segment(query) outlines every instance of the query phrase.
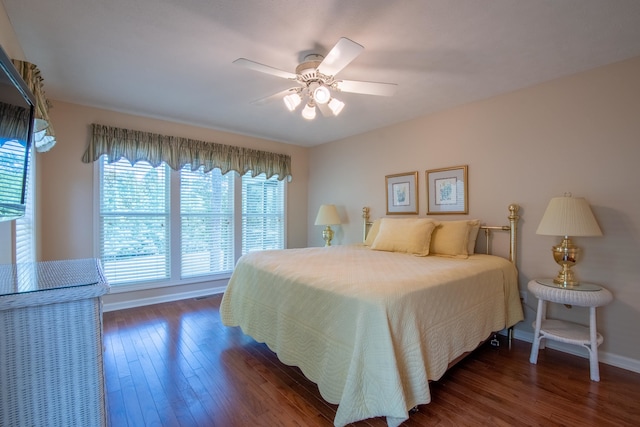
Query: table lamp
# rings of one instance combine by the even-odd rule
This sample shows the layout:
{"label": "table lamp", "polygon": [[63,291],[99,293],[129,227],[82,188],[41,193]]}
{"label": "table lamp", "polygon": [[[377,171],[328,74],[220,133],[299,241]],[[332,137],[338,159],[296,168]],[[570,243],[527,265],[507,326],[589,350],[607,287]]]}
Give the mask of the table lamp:
{"label": "table lamp", "polygon": [[325,241],[325,247],[331,246],[331,241],[334,235],[334,233],[330,226],[333,225],[337,225],[341,224],[340,216],[339,215],[336,206],[332,204],[326,204],[321,206],[319,210],[315,221],[315,225],[326,225],[326,228],[324,229],[322,234]]}
{"label": "table lamp", "polygon": [[552,198],[535,233],[541,235],[563,236],[562,242],[558,245],[552,247],[553,258],[562,268],[553,282],[566,288],[570,288],[579,285],[571,268],[577,263],[581,250],[572,243],[569,236],[601,236],[602,233],[587,201],[583,198],[573,198],[569,192],[562,197]]}

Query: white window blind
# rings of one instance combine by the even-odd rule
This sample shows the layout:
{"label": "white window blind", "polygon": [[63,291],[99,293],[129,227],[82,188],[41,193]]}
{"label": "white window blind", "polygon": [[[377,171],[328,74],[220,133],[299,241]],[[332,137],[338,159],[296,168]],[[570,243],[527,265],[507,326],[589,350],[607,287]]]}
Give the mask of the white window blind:
{"label": "white window blind", "polygon": [[252,178],[249,173],[242,176],[242,254],[257,250],[284,249],[284,182],[273,177],[267,180],[264,173]]}
{"label": "white window blind", "polygon": [[202,167],[196,171],[191,171],[188,164],[181,170],[180,189],[181,235],[181,278],[191,277],[232,271],[234,264],[234,178],[236,174],[232,172],[222,175],[219,169],[215,169],[205,174]]}
{"label": "white window blind", "polygon": [[169,170],[165,164],[155,168],[145,162],[138,162],[133,166],[126,160],[120,160],[111,164],[107,164],[107,155],[101,158],[100,243],[100,254],[105,274],[112,284],[168,279],[170,275],[170,223]]}
{"label": "white window blind", "polygon": [[34,207],[35,199],[34,195],[35,185],[35,163],[36,156],[33,155],[34,149],[28,151],[28,168],[25,186],[25,200],[26,206],[24,216],[15,220],[15,233],[16,237],[15,252],[15,262],[19,264],[28,264],[36,261],[35,248],[34,215]]}

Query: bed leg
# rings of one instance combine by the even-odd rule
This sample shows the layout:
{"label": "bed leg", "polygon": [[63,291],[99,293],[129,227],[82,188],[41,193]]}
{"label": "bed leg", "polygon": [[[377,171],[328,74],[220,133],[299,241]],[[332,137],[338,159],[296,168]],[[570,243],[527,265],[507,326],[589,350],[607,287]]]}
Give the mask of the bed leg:
{"label": "bed leg", "polygon": [[[509,350],[510,349],[512,348],[513,334],[513,327],[509,327],[507,330],[508,346]],[[490,344],[494,347],[499,347],[500,343],[498,339],[498,334],[494,332],[492,339],[490,340]]]}
{"label": "bed leg", "polygon": [[419,411],[417,404],[416,406],[412,407],[409,411],[409,415],[416,413]]}

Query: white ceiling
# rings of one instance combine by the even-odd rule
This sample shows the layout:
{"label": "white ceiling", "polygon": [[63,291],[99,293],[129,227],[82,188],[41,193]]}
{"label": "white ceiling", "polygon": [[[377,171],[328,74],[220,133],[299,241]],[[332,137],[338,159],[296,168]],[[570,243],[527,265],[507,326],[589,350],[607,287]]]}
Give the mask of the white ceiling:
{"label": "white ceiling", "polygon": [[[48,98],[196,125],[305,146],[325,143],[459,105],[640,55],[640,1],[632,0],[217,0],[2,0],[27,59],[42,70]],[[391,98],[343,93],[339,97],[347,104],[340,116],[307,121],[297,112],[291,114],[280,100],[259,107],[251,102],[292,86],[288,80],[233,65],[233,60],[242,57],[293,73],[305,53],[326,53],[342,36],[362,44],[366,50],[337,76],[346,79],[398,83],[397,94]]]}

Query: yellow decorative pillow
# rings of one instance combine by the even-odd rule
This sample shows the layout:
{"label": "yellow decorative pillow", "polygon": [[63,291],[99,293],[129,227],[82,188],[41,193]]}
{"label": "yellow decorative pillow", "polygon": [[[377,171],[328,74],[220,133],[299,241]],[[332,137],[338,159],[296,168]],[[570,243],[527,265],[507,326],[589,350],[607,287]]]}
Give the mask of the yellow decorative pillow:
{"label": "yellow decorative pillow", "polygon": [[367,246],[371,246],[373,243],[379,231],[380,224],[381,220],[376,218],[370,227],[365,240],[364,243]]}
{"label": "yellow decorative pillow", "polygon": [[458,221],[444,221],[440,223],[433,232],[431,242],[430,253],[436,255],[460,258],[468,258],[469,253],[468,248],[470,232],[476,222],[473,220],[462,220]]}
{"label": "yellow decorative pillow", "polygon": [[469,220],[474,224],[470,228],[469,233],[468,244],[467,249],[468,255],[473,255],[475,252],[475,246],[478,234],[480,227],[480,220]]}
{"label": "yellow decorative pillow", "polygon": [[438,223],[432,219],[422,218],[392,219],[390,218],[381,218],[378,233],[370,248],[375,250],[408,253],[420,256],[425,256],[429,254],[430,241],[432,232]]}

